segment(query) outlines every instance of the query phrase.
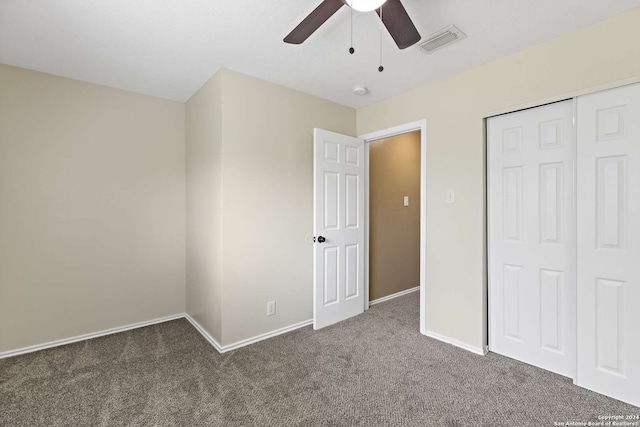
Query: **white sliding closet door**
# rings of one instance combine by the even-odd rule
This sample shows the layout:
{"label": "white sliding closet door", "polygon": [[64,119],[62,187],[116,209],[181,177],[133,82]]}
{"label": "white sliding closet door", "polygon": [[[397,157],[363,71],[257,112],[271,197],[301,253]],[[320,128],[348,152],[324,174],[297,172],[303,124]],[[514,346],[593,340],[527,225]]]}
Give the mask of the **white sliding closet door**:
{"label": "white sliding closet door", "polygon": [[577,384],[640,407],[640,85],[633,85],[578,98],[577,152],[578,224],[578,354]]}
{"label": "white sliding closet door", "polygon": [[492,118],[488,120],[489,263],[489,343],[491,351],[570,377],[575,376],[575,270],[574,147],[573,102],[567,101]]}

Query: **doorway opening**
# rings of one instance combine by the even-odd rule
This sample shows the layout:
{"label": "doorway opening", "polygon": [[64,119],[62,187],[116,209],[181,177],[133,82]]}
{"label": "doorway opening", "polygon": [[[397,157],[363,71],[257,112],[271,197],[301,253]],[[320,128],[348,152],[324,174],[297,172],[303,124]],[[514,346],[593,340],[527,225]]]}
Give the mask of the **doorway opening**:
{"label": "doorway opening", "polygon": [[420,130],[374,141],[368,144],[369,154],[369,242],[369,306],[419,290],[420,272]]}
{"label": "doorway opening", "polygon": [[371,305],[420,290],[420,332],[425,334],[426,291],[426,119],[359,136],[365,141],[365,300],[365,311]]}
{"label": "doorway opening", "polygon": [[367,134],[357,138],[321,129],[314,129],[314,177],[313,192],[314,208],[313,327],[317,330],[360,314],[369,308],[369,167],[371,142],[417,131],[420,139],[419,156],[420,161],[419,172],[419,278],[420,300],[420,333],[426,334],[425,316],[426,294],[426,120],[423,120]]}

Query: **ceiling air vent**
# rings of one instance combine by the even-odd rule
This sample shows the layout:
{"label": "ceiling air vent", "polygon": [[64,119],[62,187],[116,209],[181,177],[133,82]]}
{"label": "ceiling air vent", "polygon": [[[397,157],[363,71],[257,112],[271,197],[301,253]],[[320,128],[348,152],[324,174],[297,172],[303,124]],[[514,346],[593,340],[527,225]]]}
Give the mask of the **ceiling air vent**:
{"label": "ceiling air vent", "polygon": [[462,31],[455,26],[451,25],[429,36],[425,41],[421,42],[419,46],[427,53],[431,53],[467,37]]}

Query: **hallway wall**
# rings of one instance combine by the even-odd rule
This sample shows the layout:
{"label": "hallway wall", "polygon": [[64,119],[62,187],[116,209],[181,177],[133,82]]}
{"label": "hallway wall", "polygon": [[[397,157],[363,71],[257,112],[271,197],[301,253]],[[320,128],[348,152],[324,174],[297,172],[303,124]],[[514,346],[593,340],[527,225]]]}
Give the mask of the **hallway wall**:
{"label": "hallway wall", "polygon": [[[420,131],[417,131],[384,139],[370,143],[369,160],[369,175],[370,179],[369,196],[369,236],[369,289],[371,301],[418,286],[420,270]],[[409,206],[404,206],[404,196],[409,196]]]}

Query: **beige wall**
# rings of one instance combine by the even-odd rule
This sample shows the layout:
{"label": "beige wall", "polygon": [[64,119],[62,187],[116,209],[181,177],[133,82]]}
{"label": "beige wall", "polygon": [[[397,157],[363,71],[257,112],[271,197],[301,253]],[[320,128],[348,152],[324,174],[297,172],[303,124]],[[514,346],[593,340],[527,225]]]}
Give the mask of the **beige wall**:
{"label": "beige wall", "polygon": [[220,343],[222,339],[222,274],[223,270],[222,241],[223,236],[222,207],[222,80],[223,70],[219,70],[187,103],[185,119],[186,136],[187,240],[187,261],[186,308],[188,313]]}
{"label": "beige wall", "polygon": [[7,66],[0,65],[0,352],[181,313],[184,309],[185,256],[184,105]]}
{"label": "beige wall", "polygon": [[[369,160],[369,289],[371,301],[418,286],[420,281],[420,131],[400,135],[370,143]],[[409,206],[404,207],[404,196],[409,196]]]}
{"label": "beige wall", "polygon": [[[435,84],[425,86],[357,111],[358,134],[362,134],[423,118],[427,119],[427,245],[426,329],[478,348],[485,342],[486,311],[485,226],[485,168],[484,117],[640,80],[640,8],[634,10],[490,63]],[[445,191],[450,188],[457,191],[456,204],[445,204]]]}
{"label": "beige wall", "polygon": [[[223,95],[223,156],[224,160],[223,181],[224,242],[223,341],[225,345],[312,318],[312,246],[305,244],[305,234],[313,231],[312,168],[312,128],[317,127],[349,135],[355,135],[355,110],[309,95],[232,71],[224,70]],[[266,317],[266,303],[272,300],[277,301],[277,315]]]}
{"label": "beige wall", "polygon": [[[312,135],[314,127],[355,135],[355,110],[223,68],[188,101],[186,111],[187,182],[187,311],[220,345],[225,346],[312,318],[312,247],[305,243],[305,235],[313,230],[312,171]],[[277,304],[277,315],[266,317],[266,304],[274,299]]]}
{"label": "beige wall", "polygon": [[[484,117],[640,80],[640,8],[439,82],[356,111],[334,103],[227,70],[218,73],[186,106],[176,103],[0,65],[0,346],[3,351],[180,313],[185,309],[185,228],[189,234],[189,311],[223,346],[312,318],[312,247],[304,244],[304,235],[312,230],[312,128],[317,127],[352,135],[365,133],[424,118],[428,120],[427,178],[428,182],[426,329],[478,348],[485,342],[486,312],[484,146]],[[444,204],[445,189],[456,189],[457,204]],[[277,316],[266,317],[266,301],[277,300]],[[185,218],[185,187],[190,194],[188,227]],[[185,122],[187,139],[185,160]]]}

